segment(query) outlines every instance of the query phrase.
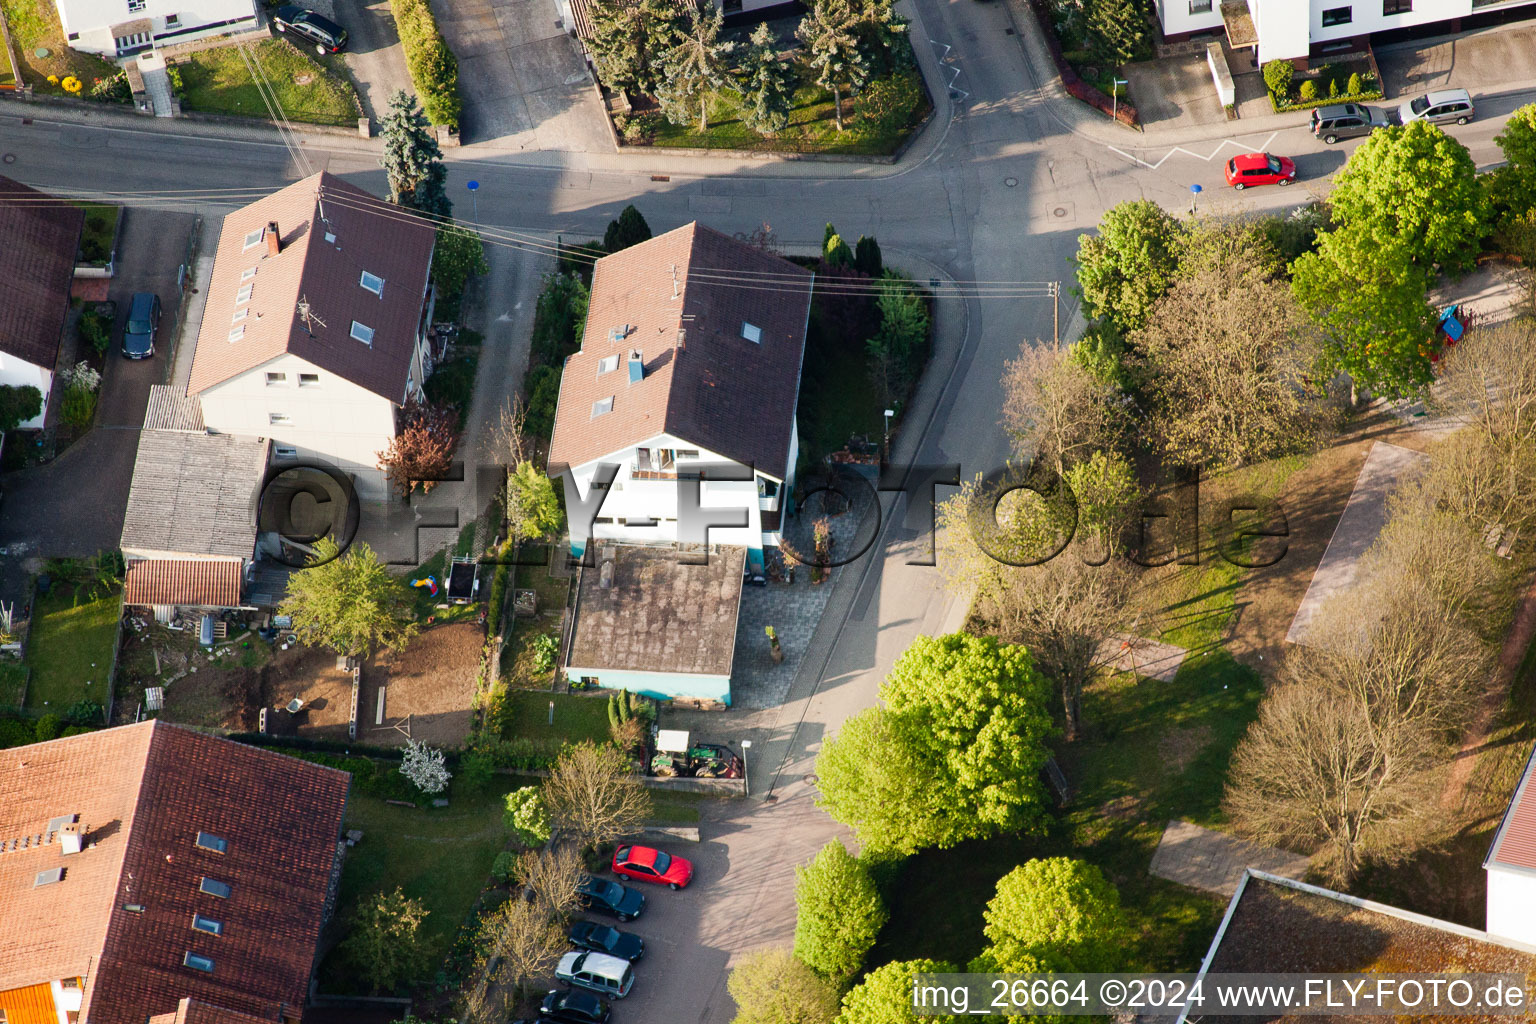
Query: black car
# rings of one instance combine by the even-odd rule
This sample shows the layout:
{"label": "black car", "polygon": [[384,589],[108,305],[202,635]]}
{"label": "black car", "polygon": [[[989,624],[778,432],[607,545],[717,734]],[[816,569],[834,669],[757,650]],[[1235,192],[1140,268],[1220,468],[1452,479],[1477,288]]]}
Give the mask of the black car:
{"label": "black car", "polygon": [[578,887],[578,896],[585,907],[615,916],[621,921],[627,921],[637,917],[642,913],[646,900],[642,893],[614,882],[586,875]]}
{"label": "black car", "polygon": [[273,24],[278,32],[290,32],[313,43],[320,54],[334,54],[343,50],[347,44],[348,34],[346,30],[334,22],[314,12],[292,5],[284,5],[273,13]]}
{"label": "black car", "polygon": [[567,938],[576,949],[602,953],[633,962],[642,958],[644,953],[643,941],[639,936],[621,931],[609,926],[587,921],[579,921],[571,927]]}
{"label": "black car", "polygon": [[161,302],[155,293],[136,293],[132,298],[123,336],[123,353],[126,358],[137,360],[153,357],[155,336],[161,316]]}
{"label": "black car", "polygon": [[539,1022],[558,1022],[562,1024],[605,1024],[611,1013],[609,1004],[597,996],[588,992],[573,989],[569,990],[550,990],[540,1005]]}

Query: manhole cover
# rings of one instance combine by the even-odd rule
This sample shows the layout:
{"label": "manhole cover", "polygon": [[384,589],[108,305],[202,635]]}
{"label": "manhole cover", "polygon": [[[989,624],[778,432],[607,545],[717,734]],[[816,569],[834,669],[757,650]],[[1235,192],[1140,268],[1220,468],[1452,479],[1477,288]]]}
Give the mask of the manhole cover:
{"label": "manhole cover", "polygon": [[1059,218],[1062,218],[1066,217],[1068,212],[1066,208],[1062,207],[1058,207],[1053,210],[1053,215]]}
{"label": "manhole cover", "polygon": [[34,50],[34,56],[39,59],[48,59],[51,55],[51,51],[45,47],[40,47]]}
{"label": "manhole cover", "polygon": [[0,162],[6,164],[10,164],[14,163],[16,158],[14,154],[7,153],[0,157]]}
{"label": "manhole cover", "polygon": [[1018,180],[1014,177],[1005,177],[1004,182],[1005,186],[1011,188],[1016,187]]}

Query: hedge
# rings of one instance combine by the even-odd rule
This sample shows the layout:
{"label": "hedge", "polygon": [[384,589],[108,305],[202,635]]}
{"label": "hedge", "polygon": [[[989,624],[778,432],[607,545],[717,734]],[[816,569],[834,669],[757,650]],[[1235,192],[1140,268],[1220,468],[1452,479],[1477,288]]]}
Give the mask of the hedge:
{"label": "hedge", "polygon": [[1383,94],[1379,88],[1357,93],[1334,96],[1319,95],[1311,100],[1297,99],[1293,101],[1289,98],[1282,99],[1272,92],[1268,95],[1273,108],[1278,113],[1308,110],[1323,106],[1354,102],[1368,102],[1383,100]]}
{"label": "hedge", "polygon": [[1140,129],[1139,119],[1135,108],[1131,104],[1123,102],[1116,103],[1112,98],[1083,80],[1066,59],[1052,26],[1049,14],[1040,7],[1040,0],[1035,0],[1029,5],[1035,15],[1065,90],[1075,98],[1130,127]]}
{"label": "hedge", "polygon": [[458,62],[443,37],[427,0],[396,0],[393,7],[408,69],[422,103],[424,114],[433,125],[444,125],[457,132],[462,106],[458,85]]}

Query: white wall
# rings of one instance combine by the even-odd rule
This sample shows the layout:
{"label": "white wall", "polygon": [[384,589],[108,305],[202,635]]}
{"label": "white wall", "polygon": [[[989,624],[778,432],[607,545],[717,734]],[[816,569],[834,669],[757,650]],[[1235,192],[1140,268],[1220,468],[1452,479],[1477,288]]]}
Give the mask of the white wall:
{"label": "white wall", "polygon": [[[130,10],[129,0],[55,0],[61,21],[72,49],[114,55],[115,47],[110,30],[111,26],[146,18],[151,19],[155,37],[171,34],[165,41],[178,43],[209,34],[218,34],[249,29],[253,25],[256,13],[254,0],[143,0],[142,10]],[[168,16],[178,16],[178,25],[168,25]],[[220,24],[243,20],[245,24]]]}
{"label": "white wall", "polygon": [[[395,432],[395,404],[295,355],[287,354],[201,393],[205,425],[219,432],[271,438],[274,449],[287,445],[298,449],[298,458],[320,458],[355,476],[359,497],[373,501],[387,495],[387,478],[377,467],[378,453],[387,447]],[[300,373],[317,373],[320,382],[313,386],[299,386]],[[268,385],[268,373],[285,373],[286,381]],[[287,415],[289,423],[271,423],[271,414]]]}
{"label": "white wall", "polygon": [[1201,0],[1158,0],[1157,5],[1160,24],[1165,35],[1171,35],[1215,30],[1224,31],[1220,10],[1220,0],[1210,0],[1207,11],[1192,12],[1191,7],[1199,8],[1207,5]]}
{"label": "white wall", "polygon": [[[1305,58],[1309,51],[1309,26],[1319,23],[1321,7],[1314,7],[1307,20],[1300,17],[1300,3],[1296,0],[1248,0],[1250,10],[1259,39],[1258,58],[1261,64],[1272,60]],[[1355,0],[1360,3],[1375,3],[1379,12],[1381,0]]]}
{"label": "white wall", "polygon": [[1518,871],[1494,865],[1487,867],[1486,930],[1490,935],[1529,944],[1536,944],[1536,873]]}
{"label": "white wall", "polygon": [[42,411],[35,417],[20,424],[21,428],[33,429],[42,427],[47,410],[53,375],[51,369],[45,369],[12,355],[0,352],[0,384],[14,386],[34,386],[42,393],[43,401]]}

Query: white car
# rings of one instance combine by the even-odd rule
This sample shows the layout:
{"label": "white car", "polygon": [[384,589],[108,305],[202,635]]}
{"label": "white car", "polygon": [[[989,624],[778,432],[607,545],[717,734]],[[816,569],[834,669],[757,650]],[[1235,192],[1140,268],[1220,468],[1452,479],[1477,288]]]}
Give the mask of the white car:
{"label": "white car", "polygon": [[629,961],[603,953],[584,951],[565,953],[554,972],[558,980],[572,986],[583,988],[611,998],[622,998],[628,994],[634,984],[634,974],[632,965]]}
{"label": "white car", "polygon": [[1475,116],[1474,104],[1469,93],[1461,88],[1427,93],[1404,103],[1398,108],[1400,123],[1406,125],[1414,121],[1423,121],[1433,124],[1454,123],[1464,125],[1470,122]]}

